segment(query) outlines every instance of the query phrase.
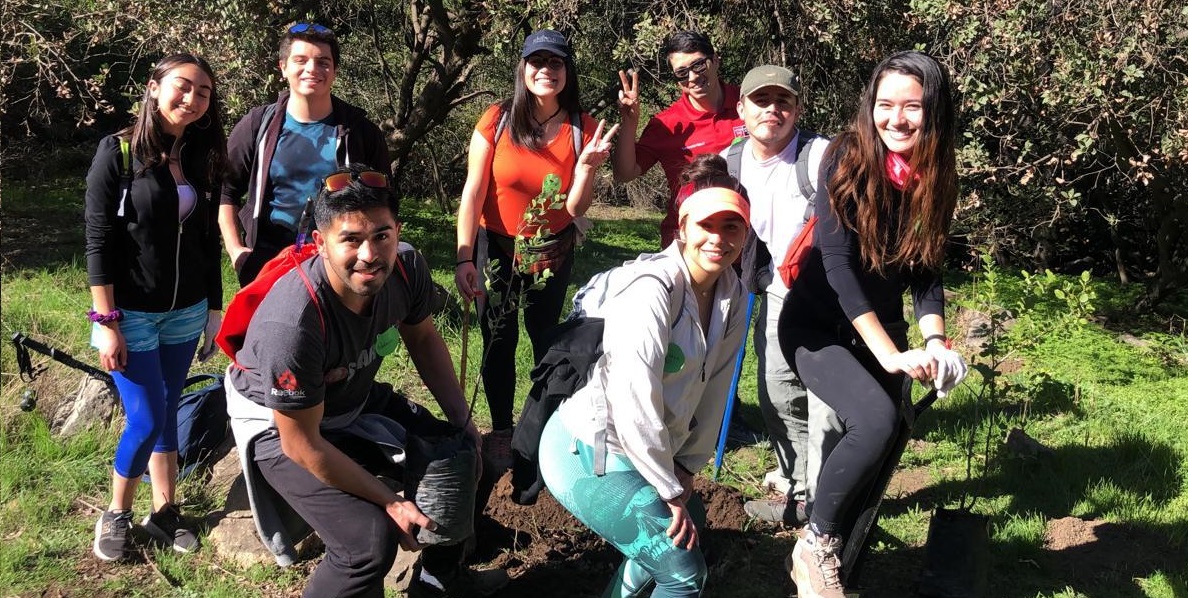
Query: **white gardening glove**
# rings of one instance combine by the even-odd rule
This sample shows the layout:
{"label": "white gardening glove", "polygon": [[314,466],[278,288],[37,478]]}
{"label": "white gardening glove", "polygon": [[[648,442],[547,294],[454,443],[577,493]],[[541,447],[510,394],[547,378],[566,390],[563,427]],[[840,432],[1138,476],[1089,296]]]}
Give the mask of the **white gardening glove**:
{"label": "white gardening glove", "polygon": [[968,367],[962,356],[955,351],[942,347],[938,343],[925,350],[937,361],[937,374],[933,381],[939,398],[944,398],[949,392],[963,381],[968,372]]}
{"label": "white gardening glove", "polygon": [[216,353],[218,348],[215,342],[216,337],[222,322],[222,315],[221,311],[215,310],[208,310],[208,315],[203,334],[202,343],[198,352],[197,357],[200,362],[205,362]]}

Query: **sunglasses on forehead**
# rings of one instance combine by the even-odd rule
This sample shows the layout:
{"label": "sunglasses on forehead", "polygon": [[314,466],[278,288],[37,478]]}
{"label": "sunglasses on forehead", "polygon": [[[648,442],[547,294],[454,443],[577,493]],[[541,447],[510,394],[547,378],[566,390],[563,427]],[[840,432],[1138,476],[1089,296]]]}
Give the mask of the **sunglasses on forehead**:
{"label": "sunglasses on forehead", "polygon": [[687,66],[678,68],[673,71],[674,77],[679,80],[683,80],[687,79],[690,73],[701,74],[707,70],[710,58],[703,58],[693,62]]}
{"label": "sunglasses on forehead", "polygon": [[332,30],[319,24],[313,23],[297,23],[289,28],[288,32],[292,34],[308,33],[323,34],[333,34]]}
{"label": "sunglasses on forehead", "polygon": [[340,191],[348,187],[352,181],[358,181],[363,185],[371,188],[382,189],[388,188],[388,176],[378,171],[370,170],[357,172],[351,171],[338,172],[328,176],[323,179],[323,185],[326,190],[333,193]]}

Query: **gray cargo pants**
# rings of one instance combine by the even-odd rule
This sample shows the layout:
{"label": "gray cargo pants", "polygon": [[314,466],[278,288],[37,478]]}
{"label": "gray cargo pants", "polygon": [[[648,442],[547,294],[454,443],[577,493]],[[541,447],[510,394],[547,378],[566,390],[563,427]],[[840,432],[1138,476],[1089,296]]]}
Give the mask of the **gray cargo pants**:
{"label": "gray cargo pants", "polygon": [[824,459],[841,438],[843,428],[834,410],[806,389],[786,361],[778,341],[778,322],[785,293],[764,292],[754,333],[755,352],[758,358],[758,397],[766,429],[775,453],[779,469],[784,477],[791,481],[788,499],[812,503],[821,467]]}

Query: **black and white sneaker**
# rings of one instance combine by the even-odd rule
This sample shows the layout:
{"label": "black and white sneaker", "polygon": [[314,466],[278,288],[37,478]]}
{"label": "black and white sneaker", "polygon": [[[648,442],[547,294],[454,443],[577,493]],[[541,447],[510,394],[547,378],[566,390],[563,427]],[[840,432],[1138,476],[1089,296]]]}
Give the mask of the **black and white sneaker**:
{"label": "black and white sneaker", "polygon": [[196,550],[199,546],[197,534],[187,526],[175,505],[170,503],[159,510],[149,515],[143,520],[142,525],[151,536],[177,552],[188,553]]}
{"label": "black and white sneaker", "polygon": [[106,510],[101,515],[95,526],[95,539],[93,545],[93,552],[98,559],[105,561],[117,561],[125,558],[128,539],[128,533],[132,526],[132,520],[133,514],[131,510],[114,511]]}

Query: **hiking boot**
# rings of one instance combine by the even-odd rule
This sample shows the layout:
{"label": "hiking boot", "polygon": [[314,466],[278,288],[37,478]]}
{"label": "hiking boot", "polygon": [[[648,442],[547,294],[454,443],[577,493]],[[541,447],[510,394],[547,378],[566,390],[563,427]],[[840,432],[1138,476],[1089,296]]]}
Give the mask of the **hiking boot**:
{"label": "hiking boot", "polygon": [[791,480],[783,475],[782,470],[776,469],[766,473],[761,484],[761,489],[774,491],[782,495],[787,495],[792,486]]}
{"label": "hiking boot", "polygon": [[172,503],[168,503],[158,511],[149,515],[143,520],[142,525],[151,536],[165,545],[171,547],[175,552],[188,553],[198,549],[199,543],[196,533],[189,528],[182,518],[176,506]]}
{"label": "hiking boot", "polygon": [[744,510],[748,516],[767,523],[782,524],[799,528],[808,522],[808,516],[806,512],[806,503],[802,501],[788,501],[787,496],[773,499],[747,501],[744,505]]}
{"label": "hiking boot", "polygon": [[495,430],[485,435],[482,452],[485,464],[491,467],[497,473],[511,468],[513,464],[512,450],[511,446],[514,428],[509,428],[502,430]]}
{"label": "hiking boot", "polygon": [[841,539],[835,536],[817,535],[809,528],[805,528],[785,563],[797,588],[797,598],[845,598],[844,589],[840,577],[842,544]]}
{"label": "hiking boot", "polygon": [[477,571],[462,567],[451,580],[438,580],[422,571],[421,575],[413,579],[406,592],[407,598],[465,598],[489,596],[505,587],[511,581],[506,571],[502,569],[494,569]]}
{"label": "hiking boot", "polygon": [[107,510],[102,513],[95,526],[95,539],[93,545],[93,552],[98,559],[105,561],[113,561],[125,559],[128,539],[128,533],[132,526],[132,510],[117,511]]}

